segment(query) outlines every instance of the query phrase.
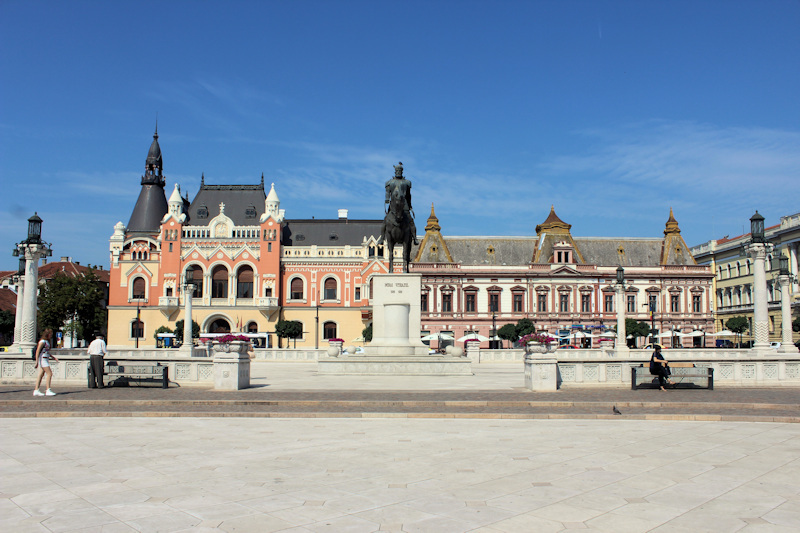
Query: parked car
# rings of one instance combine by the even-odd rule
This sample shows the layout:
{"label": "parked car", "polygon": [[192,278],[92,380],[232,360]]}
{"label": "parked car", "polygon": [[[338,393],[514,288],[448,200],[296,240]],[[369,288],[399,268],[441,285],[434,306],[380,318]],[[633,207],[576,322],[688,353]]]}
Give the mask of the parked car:
{"label": "parked car", "polygon": [[557,348],[559,349],[579,349],[580,347],[576,345],[562,345]]}
{"label": "parked car", "polygon": [[781,344],[781,342],[770,342],[770,348],[776,349],[780,348]]}
{"label": "parked car", "polygon": [[648,344],[643,348],[646,350],[653,350],[655,346],[657,346],[663,350],[664,348],[665,350],[664,346],[657,343],[655,345],[653,344]]}
{"label": "parked car", "polygon": [[5,352],[9,351],[10,346],[0,346],[0,352]]}

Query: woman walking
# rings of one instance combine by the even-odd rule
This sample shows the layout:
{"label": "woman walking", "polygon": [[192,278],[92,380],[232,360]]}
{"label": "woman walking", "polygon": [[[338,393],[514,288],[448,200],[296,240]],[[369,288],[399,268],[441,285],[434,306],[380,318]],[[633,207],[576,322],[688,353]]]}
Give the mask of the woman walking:
{"label": "woman walking", "polygon": [[[35,358],[35,368],[38,368],[38,373],[36,387],[33,393],[34,396],[55,396],[56,394],[50,390],[52,375],[52,370],[50,364],[50,358],[58,362],[58,359],[50,353],[50,342],[53,333],[52,329],[48,328],[43,331],[42,337],[39,341],[37,346]],[[42,380],[45,374],[47,375],[46,382],[46,392],[42,393],[40,390]]]}

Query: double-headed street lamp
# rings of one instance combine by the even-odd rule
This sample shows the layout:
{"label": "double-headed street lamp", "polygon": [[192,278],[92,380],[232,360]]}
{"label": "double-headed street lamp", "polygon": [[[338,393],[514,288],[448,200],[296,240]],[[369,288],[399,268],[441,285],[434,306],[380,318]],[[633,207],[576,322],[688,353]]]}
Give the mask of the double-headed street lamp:
{"label": "double-headed street lamp", "polygon": [[749,244],[744,244],[744,250],[753,260],[754,311],[754,349],[769,349],[769,332],[768,299],[766,284],[766,274],[765,265],[766,255],[772,251],[773,247],[771,243],[766,242],[764,224],[764,217],[757,212],[750,218],[751,226],[751,238]]}

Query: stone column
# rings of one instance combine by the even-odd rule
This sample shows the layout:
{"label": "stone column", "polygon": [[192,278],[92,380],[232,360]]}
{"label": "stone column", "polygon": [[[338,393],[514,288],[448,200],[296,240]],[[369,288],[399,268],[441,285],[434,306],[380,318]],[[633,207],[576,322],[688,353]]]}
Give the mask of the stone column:
{"label": "stone column", "polygon": [[26,263],[24,285],[28,289],[24,291],[23,304],[23,315],[21,327],[20,347],[23,353],[33,355],[37,340],[37,319],[36,312],[38,308],[38,265],[40,258],[48,251],[45,246],[38,244],[21,244],[20,251],[25,254]]}
{"label": "stone column", "polygon": [[20,274],[17,281],[17,296],[15,316],[14,337],[14,341],[9,350],[13,352],[20,352],[21,348],[22,328],[24,308],[24,277]]}
{"label": "stone column", "polygon": [[760,243],[751,243],[748,248],[749,253],[754,262],[753,267],[754,318],[753,322],[754,336],[755,341],[753,349],[769,349],[768,294],[767,295],[765,262],[767,250],[767,245]]}
{"label": "stone column", "polygon": [[781,353],[798,353],[798,348],[792,343],[792,324],[790,294],[790,276],[786,275],[781,275],[777,278],[781,289],[781,304],[782,326],[782,334],[781,345],[777,352]]}
{"label": "stone column", "polygon": [[615,288],[617,295],[617,337],[615,351],[619,354],[626,354],[630,351],[627,346],[625,319],[626,306],[625,297],[625,288],[624,284],[617,284]]}
{"label": "stone column", "polygon": [[183,345],[181,347],[181,351],[187,351],[191,355],[193,351],[193,344],[192,335],[193,331],[192,304],[194,285],[190,283],[184,284],[184,307],[185,305],[184,318]]}

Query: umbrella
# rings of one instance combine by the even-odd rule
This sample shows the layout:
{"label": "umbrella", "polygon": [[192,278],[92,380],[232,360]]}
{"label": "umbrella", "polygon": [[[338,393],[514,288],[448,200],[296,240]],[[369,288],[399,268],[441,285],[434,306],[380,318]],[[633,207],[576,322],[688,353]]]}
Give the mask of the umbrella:
{"label": "umbrella", "polygon": [[713,336],[734,336],[737,334],[727,330],[722,330],[722,331],[715,333],[709,333],[706,335]]}
{"label": "umbrella", "polygon": [[441,340],[454,340],[454,337],[448,334],[430,334],[422,337],[421,338],[422,341]]}
{"label": "umbrella", "polygon": [[592,336],[592,335],[582,331],[578,330],[573,332],[568,336],[572,337],[579,338],[588,338]]}
{"label": "umbrella", "polygon": [[699,330],[695,330],[690,333],[685,333],[680,335],[680,336],[685,337],[698,337],[703,336],[703,332]]}
{"label": "umbrella", "polygon": [[484,342],[489,340],[490,339],[486,337],[476,333],[471,333],[469,334],[457,339],[457,341],[462,342],[466,341],[467,340],[477,340],[481,342]]}
{"label": "umbrella", "polygon": [[364,342],[365,340],[363,336],[359,336],[351,341],[352,342]]}
{"label": "umbrella", "polygon": [[666,338],[668,337],[677,336],[677,332],[675,332],[671,330],[667,331],[665,331],[655,336],[658,338]]}

